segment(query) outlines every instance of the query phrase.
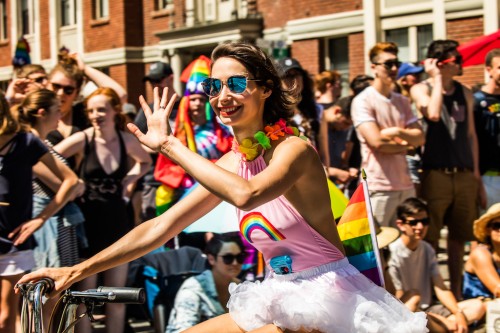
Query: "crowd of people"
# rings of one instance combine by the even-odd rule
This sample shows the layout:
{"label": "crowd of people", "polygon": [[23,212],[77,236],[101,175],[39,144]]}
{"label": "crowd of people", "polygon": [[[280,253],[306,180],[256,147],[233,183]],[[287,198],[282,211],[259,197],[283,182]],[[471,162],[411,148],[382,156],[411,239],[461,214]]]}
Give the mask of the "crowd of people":
{"label": "crowd of people", "polygon": [[[491,79],[475,93],[455,79],[462,74],[462,60],[454,40],[438,40],[430,43],[424,65],[399,62],[397,44],[384,41],[373,46],[368,55],[373,76],[358,75],[349,83],[351,93],[343,96],[342,76],[333,70],[310,75],[295,58],[274,60],[257,47],[244,43],[224,43],[215,48],[211,58],[196,58],[180,76],[186,87],[183,97],[175,93],[172,68],[166,62],[153,63],[144,79],[153,90],[154,100],[149,103],[141,96],[138,112],[127,100],[127,91],[112,78],[85,64],[77,54],[62,54],[57,65],[48,74],[39,64],[20,67],[6,92],[1,95],[0,130],[0,273],[1,285],[0,332],[14,332],[18,323],[18,295],[12,291],[17,281],[26,282],[49,276],[56,282],[52,297],[76,283],[78,289],[95,288],[99,276],[105,285],[125,286],[129,261],[162,247],[196,246],[205,249],[210,269],[185,281],[176,298],[165,332],[259,331],[372,332],[375,324],[381,332],[468,332],[468,327],[483,322],[487,301],[500,295],[500,138],[500,48],[489,52],[484,65]],[[373,215],[378,225],[398,229],[400,237],[382,251],[387,255],[386,289],[374,285],[348,263],[335,226],[339,216],[332,216],[327,177],[348,196],[356,189],[361,168],[366,172]],[[225,200],[236,207],[241,235],[186,234],[181,231]],[[106,308],[106,332],[123,332],[126,322],[124,304],[112,304]],[[439,272],[436,253],[444,249],[448,255],[449,286]],[[254,283],[259,255],[266,263],[266,278]],[[91,324],[83,320],[77,331],[91,332]],[[95,87],[82,98],[83,87],[91,81]],[[438,245],[446,225],[446,250]],[[54,305],[53,297],[47,303],[46,317]],[[254,270],[246,280],[242,266]],[[470,244],[470,256],[464,261],[466,244]]]}

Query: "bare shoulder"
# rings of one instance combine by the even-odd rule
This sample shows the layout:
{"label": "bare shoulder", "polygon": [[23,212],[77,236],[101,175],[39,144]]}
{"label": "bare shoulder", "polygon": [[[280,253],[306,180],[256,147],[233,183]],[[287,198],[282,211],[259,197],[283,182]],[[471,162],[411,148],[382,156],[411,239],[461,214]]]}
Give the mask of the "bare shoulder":
{"label": "bare shoulder", "polygon": [[479,263],[483,264],[487,262],[491,262],[491,253],[489,249],[486,245],[480,244],[470,253],[470,260],[474,263]]}
{"label": "bare shoulder", "polygon": [[275,154],[280,154],[284,153],[298,156],[303,157],[309,156],[311,154],[317,154],[317,153],[313,146],[305,139],[293,136],[291,136],[280,142],[276,145],[275,150]]}
{"label": "bare shoulder", "polygon": [[416,84],[411,88],[410,92],[412,95],[415,94],[427,94],[429,93],[429,89],[428,85],[424,82],[421,82]]}

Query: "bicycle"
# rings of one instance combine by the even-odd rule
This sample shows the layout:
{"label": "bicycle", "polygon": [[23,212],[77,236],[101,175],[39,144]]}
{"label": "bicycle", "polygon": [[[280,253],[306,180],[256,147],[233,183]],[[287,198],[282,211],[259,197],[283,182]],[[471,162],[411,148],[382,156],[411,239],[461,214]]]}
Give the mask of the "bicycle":
{"label": "bicycle", "polygon": [[[91,289],[84,291],[76,291],[66,290],[59,299],[51,315],[49,324],[48,333],[73,333],[75,325],[86,316],[88,317],[91,322],[95,322],[94,315],[94,309],[107,303],[143,304],[145,300],[145,293],[143,288],[113,287],[101,287],[95,289]],[[21,325],[22,333],[42,333],[43,329],[42,310],[43,300],[43,296],[51,291],[54,287],[54,282],[49,279],[43,279],[34,283],[18,284],[22,296]],[[77,309],[81,304],[85,305],[85,312],[77,316]]]}

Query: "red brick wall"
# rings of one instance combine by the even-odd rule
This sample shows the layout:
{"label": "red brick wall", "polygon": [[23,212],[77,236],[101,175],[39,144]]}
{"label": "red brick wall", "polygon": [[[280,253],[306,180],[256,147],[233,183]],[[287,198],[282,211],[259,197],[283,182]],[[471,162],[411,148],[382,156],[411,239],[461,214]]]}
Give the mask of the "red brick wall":
{"label": "red brick wall", "polygon": [[297,0],[293,1],[287,0],[257,0],[257,11],[261,13],[264,19],[264,28],[283,27],[289,19],[290,20],[299,19],[321,15],[337,13],[362,9],[362,0],[338,0],[334,1],[316,0]]}
{"label": "red brick wall", "polygon": [[41,58],[42,60],[51,58],[50,41],[49,18],[50,20],[49,9],[49,0],[40,0],[40,19],[41,25],[40,23],[41,46]]}
{"label": "red brick wall", "polygon": [[143,15],[142,0],[125,0],[124,3],[124,28],[126,41],[125,42],[126,46],[143,46],[144,42],[144,34]]}
{"label": "red brick wall", "polygon": [[139,102],[139,97],[142,93],[144,96],[144,90],[145,92],[144,85],[142,79],[144,75],[144,65],[139,63],[128,63],[127,66],[125,75],[126,75],[127,86],[126,87],[128,94],[128,102],[134,104],[138,108],[140,107]]}
{"label": "red brick wall", "polygon": [[7,20],[7,41],[3,42],[0,43],[0,66],[7,66],[11,65],[13,55],[11,49],[11,43],[16,41],[11,41],[10,39],[11,27],[10,2],[16,0],[7,0],[6,2]]}
{"label": "red brick wall", "polygon": [[312,75],[319,73],[322,68],[322,62],[323,58],[321,50],[321,43],[319,39],[312,39],[308,40],[295,41],[292,45],[291,50],[291,56],[299,61],[304,69],[308,71]]}
{"label": "red brick wall", "polygon": [[364,47],[364,33],[356,33],[348,35],[349,60],[349,82],[356,76],[361,74],[365,74],[365,61],[366,57]]}
{"label": "red brick wall", "polygon": [[263,17],[264,29],[278,27],[283,27],[290,18],[291,7],[289,0],[257,0],[257,10]]}
{"label": "red brick wall", "polygon": [[109,19],[95,21],[93,13],[93,0],[85,0],[83,7],[84,9],[83,14],[84,26],[83,24],[84,36],[84,44],[85,52],[91,52],[121,47],[125,46],[124,11],[124,1],[109,1]]}
{"label": "red brick wall", "polygon": [[176,21],[176,16],[183,18],[184,4],[184,0],[174,0],[174,8],[173,12],[158,11],[154,9],[156,0],[143,0],[142,4],[143,6],[144,35],[144,45],[155,45],[161,40],[153,34],[157,33],[155,32],[170,30],[170,21],[173,20],[177,28],[181,22]]}
{"label": "red brick wall", "polygon": [[[447,22],[447,38],[455,40],[461,44],[467,42],[484,34],[483,17],[474,17],[470,18],[451,20]],[[484,65],[465,67],[463,76],[456,79],[463,83],[472,86],[476,84],[484,82]]]}

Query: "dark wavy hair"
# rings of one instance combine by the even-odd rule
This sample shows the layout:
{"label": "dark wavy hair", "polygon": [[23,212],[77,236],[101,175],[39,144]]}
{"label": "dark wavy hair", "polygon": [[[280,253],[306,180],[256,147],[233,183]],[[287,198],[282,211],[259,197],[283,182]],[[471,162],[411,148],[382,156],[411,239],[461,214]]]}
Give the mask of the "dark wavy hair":
{"label": "dark wavy hair", "polygon": [[293,97],[281,87],[281,80],[277,70],[271,58],[262,50],[256,46],[245,42],[227,42],[219,45],[214,49],[211,56],[212,66],[220,58],[227,57],[238,61],[252,74],[253,78],[258,79],[257,84],[273,91],[271,95],[266,99],[265,104],[264,121],[267,123],[273,123],[277,121],[281,118],[288,120],[292,115]]}
{"label": "dark wavy hair", "polygon": [[456,40],[434,40],[429,46],[427,52],[427,58],[435,58],[441,61],[446,59],[452,52],[456,52],[459,44]]}
{"label": "dark wavy hair", "polygon": [[205,250],[205,254],[210,254],[216,257],[219,253],[224,243],[232,243],[230,242],[236,243],[242,252],[244,252],[244,246],[239,233],[232,233],[220,234],[214,233],[214,236],[207,242]]}

